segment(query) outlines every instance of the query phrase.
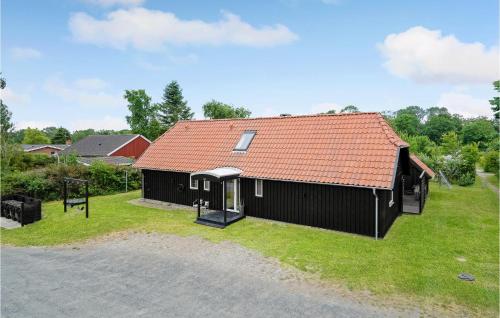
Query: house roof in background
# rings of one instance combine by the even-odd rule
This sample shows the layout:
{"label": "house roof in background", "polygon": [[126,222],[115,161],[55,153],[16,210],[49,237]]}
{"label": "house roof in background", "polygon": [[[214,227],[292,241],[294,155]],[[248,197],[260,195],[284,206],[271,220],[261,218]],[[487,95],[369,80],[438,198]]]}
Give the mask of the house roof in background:
{"label": "house roof in background", "polygon": [[435,172],[422,161],[415,155],[414,154],[410,154],[410,157],[411,161],[415,163],[421,170],[425,171],[427,175],[431,178],[432,178],[435,176]]}
{"label": "house roof in background", "polygon": [[76,142],[62,152],[65,154],[74,153],[81,156],[106,156],[120,147],[136,138],[141,135],[135,134],[129,134],[125,135],[92,135],[82,139]]}
{"label": "house roof in background", "polygon": [[135,161],[131,158],[120,156],[104,156],[102,157],[78,157],[77,160],[80,163],[85,165],[89,165],[96,161],[102,161],[109,164],[116,165],[132,165]]}
{"label": "house roof in background", "polygon": [[[204,120],[180,121],[154,142],[134,164],[137,168],[189,172],[214,169],[221,167],[234,167],[242,170],[241,177],[246,177],[289,181],[321,183],[390,189],[395,171],[395,165],[399,148],[408,146],[390,127],[379,113],[354,113],[331,115],[313,115],[221,120]],[[233,151],[243,132],[249,130],[257,131],[255,136],[246,152]]]}
{"label": "house roof in background", "polygon": [[62,150],[68,147],[70,145],[62,144],[22,144],[21,147],[22,147],[24,151],[28,152],[40,149],[47,148],[47,147],[56,149],[61,150]]}

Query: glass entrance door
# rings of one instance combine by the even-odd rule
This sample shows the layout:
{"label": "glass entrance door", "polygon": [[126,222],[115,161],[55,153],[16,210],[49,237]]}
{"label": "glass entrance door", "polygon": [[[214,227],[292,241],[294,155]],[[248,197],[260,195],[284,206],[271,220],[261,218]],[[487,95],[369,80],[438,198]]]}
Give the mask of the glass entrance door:
{"label": "glass entrance door", "polygon": [[233,180],[229,180],[225,181],[226,193],[226,209],[229,211],[233,211],[238,212],[239,210],[239,184],[238,179],[231,179]]}

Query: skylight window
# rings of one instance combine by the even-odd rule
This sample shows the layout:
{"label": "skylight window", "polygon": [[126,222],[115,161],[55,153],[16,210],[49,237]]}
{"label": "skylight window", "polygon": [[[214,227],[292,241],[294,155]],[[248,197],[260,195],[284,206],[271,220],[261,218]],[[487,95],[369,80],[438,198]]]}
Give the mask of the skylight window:
{"label": "skylight window", "polygon": [[254,137],[256,133],[255,131],[245,131],[241,136],[240,140],[239,141],[234,149],[234,151],[247,151],[248,148]]}

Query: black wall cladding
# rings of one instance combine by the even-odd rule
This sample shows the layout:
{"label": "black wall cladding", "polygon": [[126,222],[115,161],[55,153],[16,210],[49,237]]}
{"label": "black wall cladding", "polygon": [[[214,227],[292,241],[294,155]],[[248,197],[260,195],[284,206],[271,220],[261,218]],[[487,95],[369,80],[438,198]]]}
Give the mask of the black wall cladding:
{"label": "black wall cladding", "polygon": [[[240,178],[241,200],[245,206],[245,214],[249,216],[323,228],[371,236],[375,236],[375,199],[372,189],[318,184],[263,180],[263,197],[255,197],[255,180],[248,178]],[[190,189],[189,173],[148,170],[143,170],[144,178],[144,198],[191,206],[198,197],[198,191]],[[401,199],[400,183],[397,181],[397,188],[393,196],[395,204],[389,208],[391,191],[383,190],[376,190],[379,198],[379,236],[383,237],[401,211]],[[202,190],[202,198],[209,201],[212,209],[222,209],[222,184],[217,182],[211,182],[209,191]]]}

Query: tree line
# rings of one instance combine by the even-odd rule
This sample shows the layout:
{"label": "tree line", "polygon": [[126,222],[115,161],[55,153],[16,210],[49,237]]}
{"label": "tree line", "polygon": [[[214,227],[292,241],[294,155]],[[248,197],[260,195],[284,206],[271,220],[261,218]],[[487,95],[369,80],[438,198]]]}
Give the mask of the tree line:
{"label": "tree line", "polygon": [[[184,97],[180,86],[177,81],[171,81],[164,89],[161,101],[157,103],[153,103],[151,98],[144,89],[134,90],[126,90],[124,96],[128,103],[129,115],[125,117],[133,133],[141,134],[152,140],[158,137],[180,120],[191,120],[194,114]],[[215,119],[228,118],[247,118],[251,116],[251,111],[244,107],[238,107],[214,100],[211,100],[203,105],[203,110],[205,118]]]}
{"label": "tree line", "polygon": [[[496,162],[482,164],[486,167],[497,167],[499,142],[498,138],[500,107],[499,97],[495,96],[490,100],[493,118],[480,117],[464,118],[457,114],[451,114],[447,108],[434,106],[427,108],[415,105],[405,107],[396,111],[387,111],[381,112],[387,121],[403,139],[410,143],[412,152],[416,153],[427,163],[436,169],[443,169],[443,158],[450,156],[456,158],[460,158],[472,148],[476,147],[478,152],[484,153],[488,160]],[[144,89],[125,90],[124,98],[127,102],[128,113],[126,120],[130,128],[118,131],[110,130],[96,130],[92,129],[78,130],[71,133],[65,127],[47,127],[43,129],[28,128],[15,131],[11,119],[12,115],[7,106],[0,99],[0,107],[2,148],[5,149],[5,143],[44,144],[63,144],[68,140],[77,141],[89,135],[98,134],[141,134],[153,141],[180,120],[192,120],[194,113],[184,98],[182,89],[177,81],[172,81],[165,86],[160,102],[155,103]],[[213,119],[230,118],[247,118],[251,116],[251,112],[248,108],[231,105],[212,99],[203,105],[203,113],[205,118]],[[348,105],[341,109],[339,113],[352,113],[359,112],[358,106]],[[500,81],[494,81],[493,86],[495,91],[500,93]],[[0,85],[3,90],[6,84],[5,80],[1,77]],[[335,114],[336,110],[329,110],[327,114]],[[487,168],[497,173],[497,168]],[[472,162],[467,169],[471,170]],[[476,165],[477,158],[472,164]],[[471,156],[475,158],[480,156]]]}

